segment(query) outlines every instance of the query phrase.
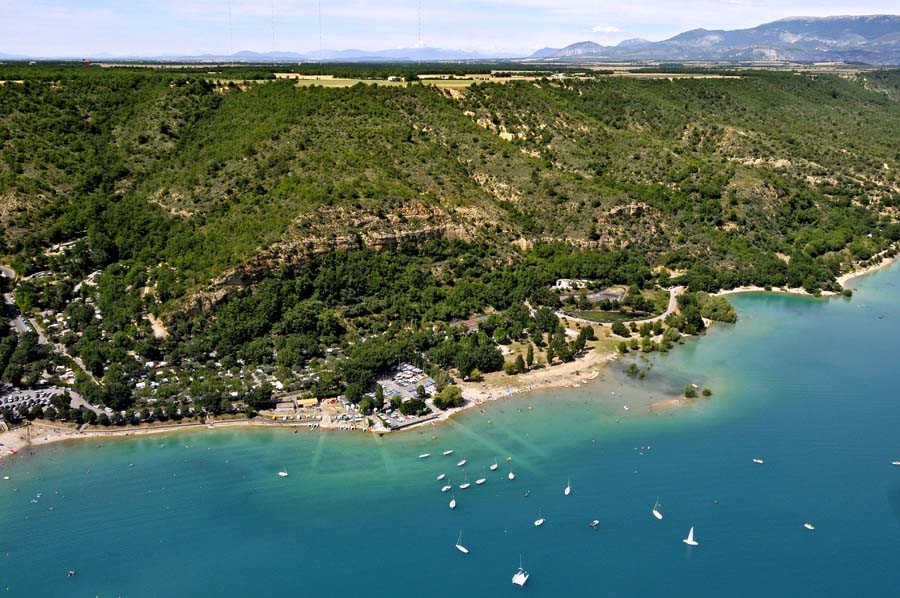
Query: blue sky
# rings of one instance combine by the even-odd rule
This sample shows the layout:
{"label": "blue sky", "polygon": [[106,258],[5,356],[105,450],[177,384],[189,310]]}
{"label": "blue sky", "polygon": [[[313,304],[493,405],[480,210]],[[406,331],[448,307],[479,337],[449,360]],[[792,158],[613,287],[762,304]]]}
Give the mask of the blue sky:
{"label": "blue sky", "polygon": [[[641,2],[598,0],[321,0],[322,44],[325,49],[379,49],[417,46],[421,14],[421,45],[491,52],[529,53],[543,46],[559,47],[584,39],[610,45],[635,36],[657,41],[691,28],[743,28],[789,16],[899,13],[897,0],[790,0],[702,0],[691,2],[679,0],[648,0]],[[319,50],[318,0],[0,0],[0,53],[45,56],[143,55],[224,53],[241,50],[302,52]]]}

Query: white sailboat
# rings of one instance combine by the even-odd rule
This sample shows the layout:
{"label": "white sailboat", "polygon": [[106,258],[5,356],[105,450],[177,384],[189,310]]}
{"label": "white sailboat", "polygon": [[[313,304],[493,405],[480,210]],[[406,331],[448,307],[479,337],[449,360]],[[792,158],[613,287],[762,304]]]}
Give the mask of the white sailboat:
{"label": "white sailboat", "polygon": [[891,464],[896,466],[900,466],[900,460],[895,460],[897,461],[892,461]]}
{"label": "white sailboat", "polygon": [[457,550],[458,550],[464,554],[468,554],[469,552],[468,548],[467,548],[461,544],[461,540],[462,532],[461,530],[457,541],[457,542],[455,546]]}
{"label": "white sailboat", "polygon": [[441,473],[436,478],[437,481],[441,481],[441,480],[445,479],[446,475],[447,474]]}
{"label": "white sailboat", "polygon": [[452,450],[446,450],[442,453],[445,457],[446,456],[453,454],[454,451]]}
{"label": "white sailboat", "polygon": [[764,462],[764,460],[760,458],[753,458],[753,462],[757,464],[763,464]]}
{"label": "white sailboat", "polygon": [[530,575],[522,568],[521,555],[519,568],[512,578],[512,583],[520,587],[524,586],[528,579]]}
{"label": "white sailboat", "polygon": [[465,476],[465,480],[464,483],[459,486],[460,489],[465,489],[469,488],[471,484],[468,481],[467,476]]}
{"label": "white sailboat", "polygon": [[419,459],[425,459],[431,456],[430,453],[424,453],[419,455]]}
{"label": "white sailboat", "polygon": [[452,511],[454,508],[455,510],[456,504],[455,498],[451,497],[451,499],[449,503],[449,507]]}
{"label": "white sailboat", "polygon": [[446,485],[442,487],[442,492],[444,492],[448,491],[453,487],[450,485]]}
{"label": "white sailboat", "polygon": [[486,478],[480,478],[476,480],[476,484],[479,485],[483,484],[486,482]]}
{"label": "white sailboat", "polygon": [[663,519],[663,515],[661,513],[659,509],[659,499],[657,498],[656,502],[652,510],[652,514],[656,519],[661,520]]}
{"label": "white sailboat", "polygon": [[571,479],[567,480],[567,485],[564,490],[564,495],[566,496],[570,495],[571,491],[571,487],[570,480]]}
{"label": "white sailboat", "polygon": [[811,531],[815,529],[815,528],[812,523],[808,522],[804,524],[804,526],[805,528]]}
{"label": "white sailboat", "polygon": [[539,515],[538,519],[534,521],[534,526],[537,527],[542,526],[545,521],[540,510],[539,511]]}
{"label": "white sailboat", "polygon": [[495,459],[494,463],[490,466],[490,470],[493,471],[497,470],[498,468],[498,464],[495,457]]}
{"label": "white sailboat", "polygon": [[461,467],[465,465],[466,464],[466,460],[464,459],[462,460],[461,460],[457,463],[457,467]]}
{"label": "white sailboat", "polygon": [[515,479],[515,475],[511,470],[508,475],[508,479],[510,480],[514,480]]}
{"label": "white sailboat", "polygon": [[697,546],[700,544],[694,540],[694,528],[692,525],[689,532],[688,537],[683,540],[684,543],[690,546]]}
{"label": "white sailboat", "polygon": [[595,520],[597,519],[593,520],[589,523],[589,526],[594,529],[597,529],[599,525],[599,520]]}
{"label": "white sailboat", "polygon": [[282,470],[279,471],[277,475],[283,478],[288,477],[288,472],[287,472],[285,467],[283,466]]}

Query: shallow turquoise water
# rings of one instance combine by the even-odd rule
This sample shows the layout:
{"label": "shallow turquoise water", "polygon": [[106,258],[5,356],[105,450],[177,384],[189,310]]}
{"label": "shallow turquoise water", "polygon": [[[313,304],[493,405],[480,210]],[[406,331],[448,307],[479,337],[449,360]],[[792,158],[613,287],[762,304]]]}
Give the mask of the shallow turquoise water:
{"label": "shallow turquoise water", "polygon": [[[767,295],[735,296],[741,319],[736,326],[718,326],[705,338],[653,359],[645,380],[630,380],[617,365],[589,387],[531,395],[488,405],[486,415],[473,410],[448,425],[391,437],[255,430],[184,434],[49,447],[1,465],[12,480],[0,483],[0,594],[29,597],[344,596],[570,595],[575,596],[900,596],[900,468],[889,464],[900,457],[900,393],[896,366],[900,348],[900,268],[894,267],[860,281],[854,299],[821,300]],[[669,415],[646,415],[647,404],[678,393],[688,382],[711,386],[715,396]],[[458,507],[452,512],[435,476],[445,471],[452,480]],[[523,590],[509,583],[521,556],[532,577]],[[488,483],[459,491],[463,472]],[[465,557],[452,548],[461,529],[471,553]],[[680,542],[693,524],[700,547],[689,548]],[[649,513],[659,495],[665,520],[656,522]],[[486,470],[495,457],[502,463],[498,473]],[[540,511],[547,521],[540,529],[532,526]],[[285,480],[274,475],[284,465],[291,474]],[[586,524],[595,517],[602,522],[595,532]],[[574,492],[562,495],[569,476]],[[454,465],[461,458],[469,460],[463,471]],[[506,480],[508,464],[517,480]]]}

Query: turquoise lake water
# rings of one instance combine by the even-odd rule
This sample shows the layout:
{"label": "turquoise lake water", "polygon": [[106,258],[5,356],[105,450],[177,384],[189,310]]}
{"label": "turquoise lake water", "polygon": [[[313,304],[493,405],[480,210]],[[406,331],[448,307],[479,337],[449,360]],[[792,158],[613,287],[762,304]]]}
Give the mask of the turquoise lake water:
{"label": "turquoise lake water", "polygon": [[[648,370],[644,380],[627,378],[618,363],[587,387],[527,395],[474,409],[446,425],[389,437],[277,430],[220,431],[57,445],[3,463],[0,470],[13,479],[0,482],[0,595],[29,597],[358,596],[684,596],[900,596],[900,468],[889,463],[900,458],[900,268],[894,267],[858,281],[854,298],[823,300],[759,294],[733,297],[741,320],[640,365]],[[712,388],[714,396],[670,414],[647,414],[647,404],[678,394],[688,382]],[[458,506],[452,512],[435,476],[447,472]],[[510,584],[521,557],[531,577],[523,589]],[[681,542],[692,525],[700,546],[691,548]],[[453,549],[460,530],[469,556]],[[658,496],[664,520],[650,516]],[[541,528],[532,525],[539,512],[547,519]],[[497,457],[501,465],[496,473],[486,469]],[[459,490],[465,472],[473,487]],[[275,473],[284,466],[291,476],[282,480]],[[569,477],[573,494],[562,495]]]}

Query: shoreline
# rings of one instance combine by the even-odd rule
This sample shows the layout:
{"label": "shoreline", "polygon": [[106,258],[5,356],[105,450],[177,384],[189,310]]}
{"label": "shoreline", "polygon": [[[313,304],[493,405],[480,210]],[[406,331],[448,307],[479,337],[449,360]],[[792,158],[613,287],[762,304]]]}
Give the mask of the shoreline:
{"label": "shoreline", "polygon": [[[541,367],[526,373],[513,376],[500,372],[486,374],[481,382],[458,382],[466,402],[464,406],[443,411],[437,417],[394,431],[369,431],[374,434],[394,434],[417,430],[427,426],[437,426],[468,410],[487,403],[539,390],[577,388],[599,377],[602,370],[619,357],[615,351],[601,352],[594,346],[585,355],[568,363]],[[103,438],[123,438],[227,427],[232,428],[303,428],[302,424],[235,419],[206,423],[169,424],[156,426],[106,429],[91,429],[80,432],[76,429],[40,422],[30,426],[30,432],[24,427],[0,433],[0,467],[7,458],[29,448],[36,448],[59,442]],[[774,287],[769,290],[756,286],[743,286],[732,289],[718,291],[714,296],[723,296],[745,293],[779,293],[813,297],[804,288]],[[886,249],[878,263],[842,275],[837,280],[844,288],[852,280],[878,271],[894,263],[900,256],[885,256]],[[653,403],[649,408],[650,412],[680,407],[686,404],[679,396]],[[834,292],[821,292],[824,297],[842,296]],[[329,430],[333,428],[319,428],[318,431]]]}
{"label": "shoreline", "polygon": [[[753,285],[750,285],[721,290],[711,294],[713,296],[723,296],[746,293],[772,293],[787,294],[814,297],[813,294],[800,287],[772,287],[768,289]],[[886,256],[887,249],[872,257],[881,256],[881,260],[875,264],[846,273],[835,279],[844,289],[853,280],[873,273],[888,267],[900,258],[900,254],[892,256]],[[820,297],[841,297],[841,293],[830,291],[821,291]]]}

